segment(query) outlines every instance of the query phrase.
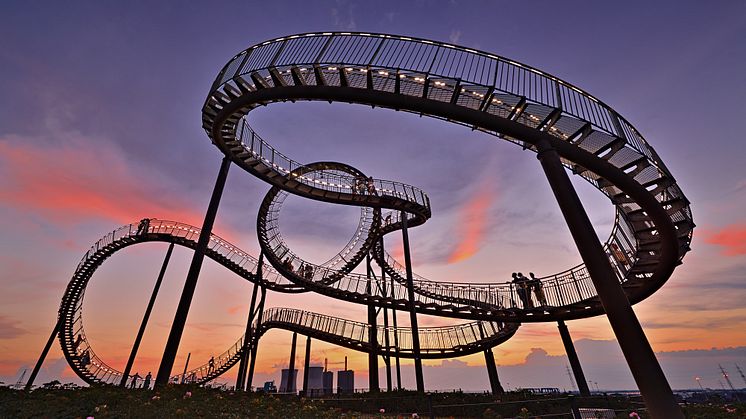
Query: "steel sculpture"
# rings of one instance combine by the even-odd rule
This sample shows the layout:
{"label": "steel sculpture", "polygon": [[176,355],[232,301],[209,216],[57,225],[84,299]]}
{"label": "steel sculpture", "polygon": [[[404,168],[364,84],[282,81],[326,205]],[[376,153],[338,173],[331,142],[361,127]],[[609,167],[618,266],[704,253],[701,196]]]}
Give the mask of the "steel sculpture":
{"label": "steel sculpture", "polygon": [[[115,251],[138,242],[159,240],[197,249],[157,378],[161,384],[169,377],[203,256],[208,256],[262,288],[262,302],[255,321],[247,326],[251,339],[242,338],[219,358],[211,374],[192,371],[197,382],[212,379],[240,360],[244,351],[255,353],[259,336],[271,327],[280,327],[362,351],[419,359],[480,352],[491,355],[490,348],[511,337],[520,323],[558,321],[565,341],[570,341],[563,321],[606,314],[653,417],[681,417],[670,388],[630,305],[649,297],[668,280],[689,249],[694,225],[688,200],[659,156],[636,129],[616,111],[582,89],[535,68],[486,52],[429,40],[387,34],[328,32],[292,35],[263,42],[238,53],[223,67],[211,88],[202,110],[203,128],[225,157],[203,228],[154,219],[145,234],[133,234],[133,226],[126,226],[102,238],[83,258],[63,298],[57,323],[63,351],[74,371],[90,383],[118,381],[122,376],[97,357],[84,338],[73,351],[77,330],[83,331],[80,314],[85,287],[96,267]],[[417,187],[380,179],[364,180],[366,176],[349,165],[332,162],[301,164],[275,149],[248,124],[248,116],[254,108],[278,102],[302,100],[336,101],[382,107],[429,116],[478,130],[536,152],[584,263],[540,279],[547,300],[535,305],[521,300],[511,283],[447,283],[428,280],[412,272],[407,244],[404,267],[385,252],[382,236],[401,230],[406,242],[407,229],[423,224],[431,215],[429,197]],[[291,193],[300,197],[361,208],[361,220],[355,235],[337,256],[321,265],[300,259],[285,243],[279,232],[279,210],[286,195]],[[257,223],[259,242],[267,264],[259,270],[255,259],[210,232],[227,168],[232,163],[272,185],[260,208]],[[262,309],[266,290],[295,293],[311,291],[363,305],[410,312],[414,330],[395,327],[378,327],[290,309]],[[586,180],[608,197],[617,211],[614,226],[606,243],[600,243],[567,174],[567,169]],[[477,321],[449,328],[416,328],[416,314],[428,314]],[[360,275],[351,271],[368,256],[381,266],[383,275]],[[470,330],[458,344],[434,346],[429,336],[456,338],[465,330]],[[314,321],[346,325],[341,329],[309,326]],[[92,362],[82,366],[79,360],[80,347],[86,348]],[[345,327],[351,327],[358,335],[349,335]],[[248,375],[253,375],[253,355]]]}

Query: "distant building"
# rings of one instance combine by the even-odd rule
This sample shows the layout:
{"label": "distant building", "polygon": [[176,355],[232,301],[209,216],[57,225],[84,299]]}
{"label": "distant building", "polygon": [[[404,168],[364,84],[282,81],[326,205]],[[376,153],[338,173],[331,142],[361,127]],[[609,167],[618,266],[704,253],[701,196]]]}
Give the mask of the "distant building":
{"label": "distant building", "polygon": [[354,370],[345,370],[343,371],[337,371],[337,392],[340,394],[350,394],[354,393]]}
{"label": "distant building", "polygon": [[274,381],[267,381],[261,389],[264,393],[277,393],[277,389]]}
{"label": "distant building", "polygon": [[294,369],[291,377],[289,377],[289,369],[282,369],[280,389],[279,390],[280,393],[297,393],[297,385],[296,387],[298,369]]}
{"label": "distant building", "polygon": [[321,395],[323,386],[322,377],[323,372],[324,368],[320,366],[316,366],[312,367],[309,367],[308,376],[308,392],[307,396],[316,396]]}
{"label": "distant building", "polygon": [[325,371],[322,375],[322,381],[323,393],[324,395],[328,395],[333,394],[333,372],[329,371]]}

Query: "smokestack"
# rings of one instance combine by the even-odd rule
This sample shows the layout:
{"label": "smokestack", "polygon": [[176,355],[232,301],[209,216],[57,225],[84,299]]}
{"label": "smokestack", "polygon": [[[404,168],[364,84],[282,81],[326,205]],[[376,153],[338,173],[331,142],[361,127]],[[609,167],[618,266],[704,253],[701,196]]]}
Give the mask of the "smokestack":
{"label": "smokestack", "polygon": [[347,356],[345,356],[344,367],[344,371],[347,371]]}

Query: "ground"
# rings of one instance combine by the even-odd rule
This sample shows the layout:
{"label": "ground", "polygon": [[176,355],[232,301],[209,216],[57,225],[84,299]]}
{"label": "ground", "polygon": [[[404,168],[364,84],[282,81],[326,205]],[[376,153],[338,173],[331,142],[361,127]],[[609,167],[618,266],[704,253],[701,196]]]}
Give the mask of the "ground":
{"label": "ground", "polygon": [[[50,386],[29,393],[4,387],[0,388],[0,418],[157,418],[182,417],[267,418],[410,418],[415,413],[422,418],[430,417],[431,410],[437,418],[468,418],[472,417],[499,418],[569,417],[571,402],[580,407],[593,407],[615,410],[617,418],[629,418],[631,412],[639,412],[641,419],[646,417],[639,401],[625,397],[601,396],[572,401],[564,394],[538,396],[517,392],[509,393],[498,398],[488,394],[450,393],[437,393],[421,396],[408,391],[374,394],[357,394],[320,400],[315,400],[289,396],[266,395],[187,386],[171,386],[160,391],[140,390],[126,390],[114,387],[66,388]],[[746,418],[746,404],[715,403],[691,404],[684,406],[686,417],[691,419]]]}

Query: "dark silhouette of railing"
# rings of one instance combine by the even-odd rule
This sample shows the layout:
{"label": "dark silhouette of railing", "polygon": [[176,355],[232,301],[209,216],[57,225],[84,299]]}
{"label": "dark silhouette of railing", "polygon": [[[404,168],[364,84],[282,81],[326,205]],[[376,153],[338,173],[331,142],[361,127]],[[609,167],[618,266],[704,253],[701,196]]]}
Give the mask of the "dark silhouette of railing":
{"label": "dark silhouette of railing", "polygon": [[[87,285],[96,269],[112,254],[128,246],[151,241],[166,241],[194,249],[200,229],[187,224],[164,220],[150,219],[146,230],[138,231],[138,224],[125,225],[104,236],[87,251],[80,262],[62,300],[59,315],[64,318],[59,337],[63,352],[74,372],[89,384],[120,384],[122,372],[103,361],[92,348],[83,327],[82,305]],[[320,339],[357,350],[370,351],[368,329],[366,324],[324,315],[292,309],[272,309],[265,310],[264,320],[260,325],[254,324],[254,340],[271,328],[277,327],[308,334]],[[510,338],[517,329],[517,325],[498,322],[475,322],[464,325],[420,329],[421,338],[425,343],[423,357],[444,357],[477,352],[496,345]],[[265,264],[261,279],[255,273],[258,261],[234,245],[216,235],[212,235],[207,255],[244,278],[278,292],[304,292],[308,290],[289,281],[275,269]],[[184,376],[172,376],[170,380],[203,383],[218,377],[236,364],[242,353],[253,342],[245,342],[243,335],[224,352],[196,368],[189,370]],[[402,357],[411,356],[411,329],[377,328],[378,342],[384,342],[383,336],[388,333],[393,343],[393,335],[397,334],[399,348],[378,346],[375,351],[382,354],[395,353]],[[134,379],[136,388],[143,385],[144,377],[128,378],[128,387]],[[484,332],[483,338],[466,331],[481,327]],[[437,346],[437,342],[458,343],[450,348]],[[459,336],[454,336],[455,331],[462,331]],[[335,286],[327,281],[327,286]]]}
{"label": "dark silhouette of railing", "polygon": [[[668,214],[676,229],[676,255],[662,262],[663,246],[657,227],[645,210],[620,189],[600,175],[567,159],[562,162],[610,197],[617,208],[615,227],[604,247],[620,281],[624,282],[633,302],[644,298],[665,282],[672,268],[688,250],[693,225],[688,202],[653,149],[625,119],[598,99],[570,84],[529,66],[485,52],[421,39],[380,34],[350,33],[315,33],[279,38],[252,47],[235,56],[220,73],[204,106],[204,125],[216,144],[254,174],[287,191],[310,197],[316,189],[338,193],[323,200],[354,205],[382,205],[379,200],[348,195],[353,179],[324,181],[301,179],[309,191],[301,191],[292,184],[271,180],[286,177],[300,165],[277,151],[246,124],[245,115],[255,104],[248,99],[252,94],[270,98],[272,88],[280,87],[294,99],[320,99],[306,94],[305,86],[334,86],[440,101],[506,118],[562,139],[608,163],[632,178],[652,194]],[[417,285],[420,295],[486,307],[522,308],[511,285],[451,284],[446,295],[441,284],[421,280]],[[599,314],[600,305],[591,301],[596,293],[582,264],[564,272],[541,278],[549,307],[561,307],[584,301],[590,302],[588,315]],[[418,190],[402,185],[391,187],[376,183],[376,188],[395,193],[390,195],[417,203]],[[384,224],[383,233],[397,229],[398,211],[382,215],[392,220],[391,225]],[[345,291],[360,290],[360,277],[345,282]],[[422,222],[423,212],[411,211],[413,224]],[[533,150],[533,145],[515,138],[506,139]],[[298,95],[288,91],[289,86],[299,88]],[[474,125],[478,129],[503,137],[499,134]],[[423,193],[421,203],[429,203]],[[389,205],[397,211],[403,206]],[[442,116],[419,111],[430,116]]]}

